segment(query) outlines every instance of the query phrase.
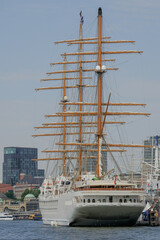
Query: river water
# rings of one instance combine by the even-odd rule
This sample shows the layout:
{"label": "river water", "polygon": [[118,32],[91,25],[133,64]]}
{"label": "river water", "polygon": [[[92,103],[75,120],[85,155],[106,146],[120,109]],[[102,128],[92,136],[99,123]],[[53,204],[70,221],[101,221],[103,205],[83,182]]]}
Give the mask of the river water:
{"label": "river water", "polygon": [[17,220],[13,221],[0,221],[0,240],[6,240],[10,239],[11,240],[134,240],[160,240],[160,227],[121,227],[92,228],[66,227],[55,227],[44,225],[42,221],[26,221],[22,220],[20,221]]}

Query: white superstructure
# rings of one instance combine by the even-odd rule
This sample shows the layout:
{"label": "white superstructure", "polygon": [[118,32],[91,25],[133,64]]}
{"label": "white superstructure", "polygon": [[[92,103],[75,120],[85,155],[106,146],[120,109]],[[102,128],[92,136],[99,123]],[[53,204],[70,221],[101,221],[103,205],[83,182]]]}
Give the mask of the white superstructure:
{"label": "white superstructure", "polygon": [[70,180],[67,180],[63,177],[58,179],[53,183],[51,178],[45,180],[41,188],[41,193],[39,199],[41,212],[43,217],[43,221],[45,224],[58,225],[83,226],[101,226],[134,225],[141,213],[144,207],[144,194],[142,190],[135,187],[135,185],[127,183],[126,181],[117,181],[115,185],[114,180],[110,179],[102,180],[89,180],[79,181],[74,183]]}

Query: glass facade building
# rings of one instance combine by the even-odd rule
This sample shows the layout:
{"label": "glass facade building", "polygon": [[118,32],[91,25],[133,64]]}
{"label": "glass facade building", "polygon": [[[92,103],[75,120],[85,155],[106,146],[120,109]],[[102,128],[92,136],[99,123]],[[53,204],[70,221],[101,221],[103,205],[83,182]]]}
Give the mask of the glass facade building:
{"label": "glass facade building", "polygon": [[[145,139],[144,144],[146,146],[153,146],[153,148],[148,148],[144,148],[144,162],[148,163],[149,164],[154,165],[155,163],[155,148],[154,148],[156,145],[160,146],[160,136],[153,136],[149,137],[146,141]],[[158,148],[159,155],[160,157],[160,149],[158,146],[159,150]]]}
{"label": "glass facade building", "polygon": [[[83,171],[92,172],[96,172],[97,159],[98,157],[97,151],[93,151],[88,148],[85,147],[84,150],[86,150],[86,154],[85,156],[84,154],[85,158],[82,162],[82,169]],[[102,170],[103,174],[107,172],[107,152],[102,151],[102,157],[101,155],[102,165]],[[97,147],[96,146],[92,146],[92,149],[97,150]],[[102,145],[102,149],[105,149],[104,145],[103,147]],[[90,158],[86,158],[89,156],[90,156]],[[93,159],[92,157],[93,155]]]}
{"label": "glass facade building", "polygon": [[36,161],[32,161],[32,159],[34,159],[38,158],[38,149],[36,148],[13,147],[5,147],[4,149],[4,153],[3,172],[3,183],[11,184],[12,186],[16,184],[20,179],[20,173],[25,173],[26,176],[30,176],[34,177],[37,176],[44,177],[44,170],[42,169],[38,169],[38,164]]}
{"label": "glass facade building", "polygon": [[[148,179],[155,174],[155,167],[156,149],[158,148],[157,156],[158,158],[158,162],[156,164],[158,163],[158,168],[160,168],[160,136],[150,136],[149,138],[144,141],[144,145],[147,146],[153,146],[153,148],[149,147],[150,148],[145,147],[144,150],[144,162],[142,162],[142,175],[141,179],[143,183],[143,186],[145,189],[147,185],[148,187]],[[159,176],[160,178],[160,173]]]}

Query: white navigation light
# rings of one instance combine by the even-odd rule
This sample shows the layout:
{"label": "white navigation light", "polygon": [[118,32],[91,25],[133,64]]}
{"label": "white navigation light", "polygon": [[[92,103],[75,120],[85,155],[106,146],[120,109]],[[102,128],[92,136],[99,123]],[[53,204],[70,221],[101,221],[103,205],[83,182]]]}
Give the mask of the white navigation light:
{"label": "white navigation light", "polygon": [[104,64],[101,69],[101,72],[106,72],[107,70],[107,68]]}
{"label": "white navigation light", "polygon": [[64,102],[67,102],[68,99],[67,96],[64,96]]}
{"label": "white navigation light", "polygon": [[100,73],[100,72],[103,73],[107,71],[107,68],[104,64],[101,68],[98,64],[95,69],[95,72]]}
{"label": "white navigation light", "polygon": [[98,72],[96,73],[100,72],[100,66],[98,64],[95,69],[95,72]]}

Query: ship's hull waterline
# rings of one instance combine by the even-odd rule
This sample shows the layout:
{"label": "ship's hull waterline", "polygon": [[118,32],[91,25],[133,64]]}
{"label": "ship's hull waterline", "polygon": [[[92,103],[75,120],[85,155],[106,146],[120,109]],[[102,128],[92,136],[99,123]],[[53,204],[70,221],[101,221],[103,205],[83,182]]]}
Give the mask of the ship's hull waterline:
{"label": "ship's hull waterline", "polygon": [[[60,196],[54,197],[50,197],[47,199],[40,199],[40,207],[43,218],[44,224],[68,226],[131,226],[135,224],[142,211],[144,207],[144,203],[140,202],[133,203],[131,202],[119,203],[121,202],[97,202],[91,203],[85,202],[78,203],[74,202],[74,193],[65,194]],[[99,194],[95,193],[95,198],[101,197],[102,200],[106,195]]]}

